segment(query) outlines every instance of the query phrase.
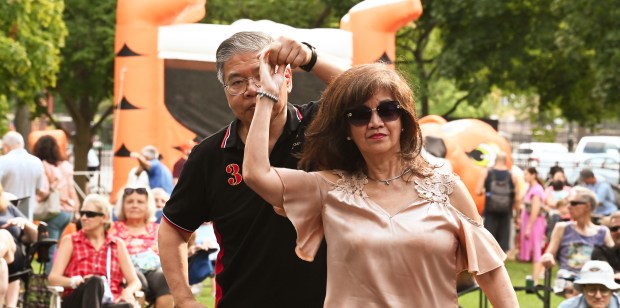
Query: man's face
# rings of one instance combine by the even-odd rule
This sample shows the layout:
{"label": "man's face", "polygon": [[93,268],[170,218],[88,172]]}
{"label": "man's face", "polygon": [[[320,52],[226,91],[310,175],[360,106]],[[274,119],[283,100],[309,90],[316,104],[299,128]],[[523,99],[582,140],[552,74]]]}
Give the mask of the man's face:
{"label": "man's face", "polygon": [[583,182],[589,185],[592,185],[596,183],[596,181],[595,177],[588,177],[590,178],[586,178],[582,181],[585,181]]}
{"label": "man's face", "polygon": [[[236,95],[231,95],[225,88],[225,92],[229,106],[236,118],[240,120],[242,124],[249,126],[253,117],[256,100],[256,91],[259,89],[255,83],[260,84],[259,69],[259,60],[256,52],[248,52],[235,55],[225,62],[223,68],[223,74],[224,84],[228,84],[234,80],[252,78],[248,82],[247,90],[244,93]],[[275,107],[274,113],[280,111],[286,106],[286,99],[282,99],[282,92],[286,93],[286,87],[284,86],[278,94],[281,99]],[[286,81],[290,83],[290,76]]]}
{"label": "man's face", "polygon": [[616,247],[620,247],[620,217],[615,217],[617,218],[612,218],[610,221],[609,228]]}
{"label": "man's face", "polygon": [[612,292],[603,285],[597,284],[589,284],[583,286],[583,293],[587,303],[588,303],[589,307],[596,308],[604,308],[608,307],[612,295],[611,294]]}

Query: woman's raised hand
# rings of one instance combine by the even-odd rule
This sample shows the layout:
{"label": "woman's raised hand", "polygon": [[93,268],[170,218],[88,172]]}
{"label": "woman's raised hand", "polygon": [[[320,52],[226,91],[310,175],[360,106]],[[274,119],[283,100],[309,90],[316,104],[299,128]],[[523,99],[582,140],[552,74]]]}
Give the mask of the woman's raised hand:
{"label": "woman's raised hand", "polygon": [[269,59],[269,55],[271,51],[268,47],[260,52],[258,56],[260,63],[260,67],[259,71],[262,90],[270,94],[278,96],[279,91],[281,87],[285,81],[284,73],[287,65],[282,65],[272,64]]}

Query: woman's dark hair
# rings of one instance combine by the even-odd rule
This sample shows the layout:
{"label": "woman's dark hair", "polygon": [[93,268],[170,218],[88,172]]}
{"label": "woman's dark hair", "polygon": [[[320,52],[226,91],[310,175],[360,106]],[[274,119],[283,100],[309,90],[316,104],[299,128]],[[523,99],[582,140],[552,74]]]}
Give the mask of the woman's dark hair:
{"label": "woman's dark hair", "polygon": [[44,135],[38,139],[34,146],[33,155],[37,157],[42,160],[44,160],[49,163],[56,166],[61,161],[65,160],[60,151],[59,146],[57,142],[53,137],[48,135]]}
{"label": "woman's dark hair", "polygon": [[403,130],[400,136],[401,155],[403,160],[413,165],[414,173],[420,176],[425,176],[422,172],[425,167],[432,167],[420,154],[423,141],[420,128],[416,118],[413,94],[405,78],[399,73],[385,64],[375,63],[356,66],[348,70],[335,79],[324,92],[321,98],[321,104],[318,112],[306,131],[304,150],[300,159],[299,166],[305,170],[323,170],[340,169],[351,173],[365,169],[365,162],[359,150],[353,142],[346,139],[350,131],[350,127],[345,117],[346,111],[353,109],[362,105],[380,91],[384,90],[391,94],[394,100],[398,101],[403,111],[400,118]]}
{"label": "woman's dark hair", "polygon": [[529,173],[533,175],[534,175],[536,181],[544,188],[545,186],[543,182],[539,177],[537,169],[534,167],[527,167],[526,170]]}

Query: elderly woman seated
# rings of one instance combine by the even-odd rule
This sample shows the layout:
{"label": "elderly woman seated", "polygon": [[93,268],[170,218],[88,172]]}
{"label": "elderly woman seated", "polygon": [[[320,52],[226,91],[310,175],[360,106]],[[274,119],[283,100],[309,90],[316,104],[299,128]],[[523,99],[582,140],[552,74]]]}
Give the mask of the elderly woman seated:
{"label": "elderly woman seated", "polygon": [[146,300],[150,303],[154,303],[156,308],[165,307],[173,307],[173,299],[161,268],[158,252],[157,237],[159,225],[154,222],[155,202],[152,192],[144,187],[127,187],[122,191],[115,210],[118,220],[114,224],[111,230],[112,233],[125,241],[134,266],[143,285],[142,290],[145,294]]}
{"label": "elderly woman seated", "polygon": [[596,195],[587,188],[577,186],[572,188],[568,198],[569,206],[569,211],[573,221],[567,222],[560,222],[556,224],[552,232],[550,241],[545,253],[541,256],[541,263],[548,268],[554,267],[557,261],[559,267],[554,284],[554,292],[559,295],[569,298],[575,295],[574,289],[571,282],[578,274],[585,262],[591,259],[592,252],[595,246],[603,246],[611,247],[615,244],[607,227],[596,225],[592,223],[592,213],[597,205]]}
{"label": "elderly woman seated", "polygon": [[16,196],[4,192],[2,185],[0,185],[0,304],[2,304],[6,294],[6,307],[17,307],[20,288],[20,280],[9,281],[7,276],[19,272],[25,268],[26,254],[22,247],[21,240],[28,242],[35,242],[37,235],[37,226],[28,220],[23,213],[22,214],[16,206],[8,202]]}
{"label": "elderly woman seated", "polygon": [[[59,246],[54,264],[48,278],[50,286],[60,286],[64,287],[62,307],[87,307],[91,308],[104,307],[124,307],[131,308],[135,302],[134,293],[140,289],[141,285],[133,267],[124,241],[112,235],[108,231],[110,224],[109,204],[106,198],[96,194],[91,194],[86,197],[79,213],[82,230],[63,237]],[[124,279],[125,287],[123,288],[121,284]]]}
{"label": "elderly woman seated", "polygon": [[574,288],[582,294],[564,301],[557,307],[562,308],[579,308],[583,307],[598,308],[615,308],[620,307],[620,298],[615,292],[620,288],[620,284],[617,284],[614,279],[614,272],[612,268],[607,262],[594,260],[595,261],[588,261],[582,268],[580,272],[580,278],[574,282]]}

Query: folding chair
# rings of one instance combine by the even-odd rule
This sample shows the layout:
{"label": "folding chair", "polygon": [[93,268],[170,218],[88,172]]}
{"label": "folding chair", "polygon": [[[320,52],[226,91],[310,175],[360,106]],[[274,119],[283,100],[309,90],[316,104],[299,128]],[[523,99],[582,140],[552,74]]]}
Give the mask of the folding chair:
{"label": "folding chair", "polygon": [[457,293],[458,297],[467,294],[471,292],[478,291],[479,293],[479,308],[485,307],[484,308],[488,307],[488,301],[486,296],[470,273],[466,271],[462,271],[464,272],[459,273],[457,277]]}
{"label": "folding chair", "polygon": [[[22,280],[24,284],[24,291],[20,298],[20,304],[24,307],[48,307],[44,298],[39,302],[32,296],[29,298],[31,286],[31,281],[33,276],[42,276],[46,280],[45,269],[45,263],[49,261],[49,257],[48,253],[51,246],[56,244],[57,241],[47,238],[47,224],[43,222],[40,222],[38,228],[39,235],[36,242],[29,244],[23,243],[19,249],[23,249],[25,253],[25,257],[23,269],[10,275],[9,276],[9,281]],[[32,263],[36,256],[36,261],[42,264],[39,272],[35,273],[32,267]],[[37,290],[38,294],[41,290]]]}

